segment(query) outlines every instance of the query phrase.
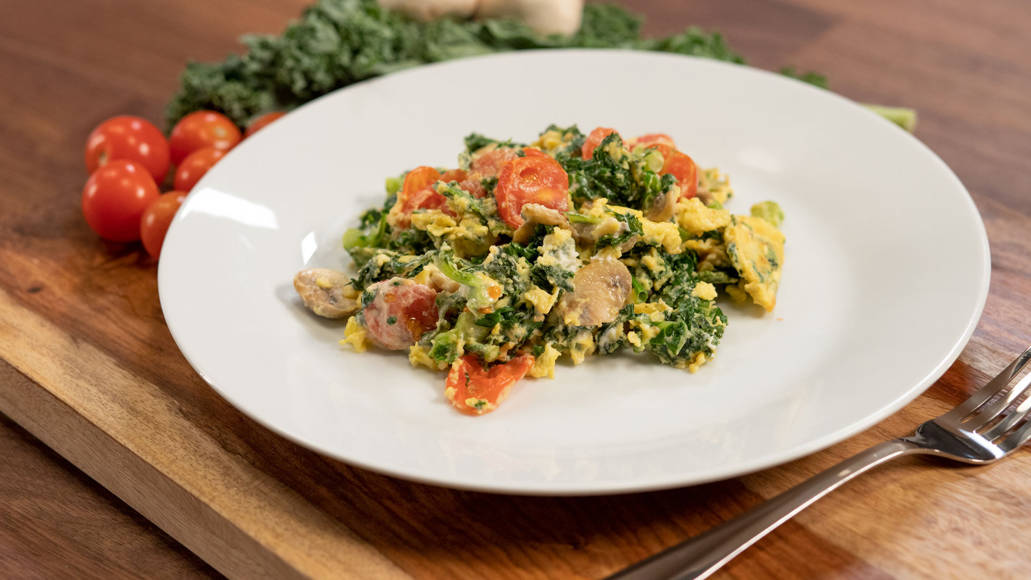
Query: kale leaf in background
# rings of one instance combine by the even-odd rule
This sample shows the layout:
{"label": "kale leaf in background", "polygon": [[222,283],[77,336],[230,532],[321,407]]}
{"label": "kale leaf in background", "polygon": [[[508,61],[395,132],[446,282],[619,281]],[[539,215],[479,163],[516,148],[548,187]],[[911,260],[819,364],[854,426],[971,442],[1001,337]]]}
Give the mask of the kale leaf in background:
{"label": "kale leaf in background", "polygon": [[803,73],[796,71],[794,67],[782,67],[779,72],[781,74],[824,89],[828,89],[828,80],[824,75],[811,71]]}
{"label": "kale leaf in background", "polygon": [[271,110],[289,109],[335,89],[354,82],[426,63],[495,52],[539,48],[623,48],[669,52],[743,63],[742,57],[731,50],[718,33],[708,34],[694,27],[667,38],[645,39],[640,36],[641,19],[616,5],[586,4],[580,30],[571,37],[541,36],[521,22],[509,20],[476,21],[444,19],[423,23],[380,7],[375,0],[319,0],[286,28],[282,35],[245,36],[242,40],[248,50],[242,55],[233,55],[219,63],[189,63],[181,78],[181,87],[168,106],[166,113],[169,128],[184,115],[200,108],[221,111],[242,127],[255,116]]}
{"label": "kale leaf in background", "polygon": [[[719,33],[707,33],[693,26],[674,36],[653,39],[641,37],[641,18],[616,5],[588,4],[584,7],[581,29],[571,37],[541,36],[519,21],[494,19],[482,21],[443,19],[423,23],[380,7],[376,0],[319,0],[286,28],[282,35],[246,36],[241,40],[248,50],[218,63],[189,63],[181,78],[181,86],[165,110],[169,129],[183,116],[195,110],[209,109],[223,112],[242,128],[259,114],[275,110],[288,110],[333,90],[358,81],[426,63],[497,52],[539,48],[618,48],[676,53],[744,64],[744,59],[729,48]],[[867,105],[870,109],[912,133],[918,119],[913,109]],[[781,74],[827,89],[827,78],[815,72],[800,73],[787,66]]]}

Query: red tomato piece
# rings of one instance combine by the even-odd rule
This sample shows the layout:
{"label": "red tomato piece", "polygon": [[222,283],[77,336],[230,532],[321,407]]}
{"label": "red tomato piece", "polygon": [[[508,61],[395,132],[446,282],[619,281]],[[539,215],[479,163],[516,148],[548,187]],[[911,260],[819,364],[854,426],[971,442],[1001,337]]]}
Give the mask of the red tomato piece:
{"label": "red tomato piece", "polygon": [[434,168],[427,166],[419,166],[408,172],[404,180],[401,193],[405,195],[409,195],[415,192],[431,186],[441,178],[441,173]]}
{"label": "red tomato piece", "polygon": [[459,187],[469,193],[476,198],[483,198],[487,192],[481,180],[475,177],[475,174],[469,174],[466,179],[459,182]]}
{"label": "red tomato piece", "polygon": [[84,217],[92,229],[102,238],[118,242],[130,242],[140,239],[140,225],[141,217],[148,205],[160,195],[158,188],[150,174],[143,165],[132,161],[116,160],[107,163],[95,171],[87,181],[82,193],[82,208]]}
{"label": "red tomato piece", "polygon": [[532,147],[527,147],[522,150],[525,156],[528,157],[536,156],[541,157],[548,157],[550,156],[539,149]]}
{"label": "red tomato piece", "polygon": [[230,149],[238,143],[242,137],[240,131],[232,121],[224,115],[213,111],[201,110],[189,114],[183,117],[173,128],[169,138],[169,143],[172,162],[178,166],[191,152],[207,147],[213,147],[217,149],[226,150]]}
{"label": "red tomato piece", "polygon": [[682,199],[695,197],[697,193],[697,166],[690,157],[671,146],[663,144],[653,145],[663,155],[664,163],[660,174],[672,174],[677,178],[680,189]]}
{"label": "red tomato piece", "polygon": [[459,169],[447,170],[439,179],[447,183],[456,182],[460,188],[477,198],[482,198],[487,193],[479,177],[465,170]]}
{"label": "red tomato piece", "polygon": [[249,124],[243,136],[243,139],[249,137],[261,129],[284,116],[287,113],[280,111],[276,111],[267,113],[256,118]]}
{"label": "red tomato piece", "polygon": [[460,183],[468,178],[468,171],[460,169],[452,169],[444,172],[439,179],[446,183],[456,182]]}
{"label": "red tomato piece", "polygon": [[440,210],[449,215],[455,215],[446,205],[447,198],[436,191],[430,186],[414,192],[408,195],[402,208],[405,214],[408,215],[417,210]]}
{"label": "red tomato piece", "polygon": [[420,166],[408,172],[391,213],[395,215],[395,221],[391,223],[401,228],[409,227],[411,213],[417,210],[427,210],[438,209],[449,215],[455,215],[446,205],[447,199],[432,187],[445,176],[434,168],[427,166]]}
{"label": "red tomato piece", "polygon": [[171,222],[186,196],[187,192],[177,191],[172,191],[160,196],[149,204],[142,215],[140,223],[140,235],[142,243],[149,254],[155,258],[159,257],[164,239]]}
{"label": "red tomato piece", "polygon": [[176,190],[189,192],[200,179],[212,167],[226,154],[225,150],[207,147],[193,152],[182,161],[176,169],[174,180],[174,186]]}
{"label": "red tomato piece", "polygon": [[495,192],[499,216],[511,227],[518,228],[524,221],[521,215],[521,208],[527,204],[538,204],[562,212],[567,211],[569,203],[568,188],[568,176],[559,163],[547,155],[520,157],[511,161],[502,169]]}
{"label": "red tomato piece", "polygon": [[437,292],[428,286],[403,278],[396,277],[370,285],[367,290],[375,293],[375,298],[363,308],[362,314],[364,325],[373,341],[381,347],[391,350],[402,350],[414,344],[423,333],[436,327],[438,316],[436,301]]}
{"label": "red tomato piece", "polygon": [[507,163],[519,157],[517,149],[510,147],[499,147],[492,145],[476,151],[472,155],[467,179],[460,183],[460,187],[476,197],[481,198],[485,196],[487,192],[482,181],[497,177]]}
{"label": "red tomato piece", "polygon": [[598,127],[591,132],[586,138],[582,147],[582,155],[583,159],[591,159],[595,150],[607,136],[613,133],[617,133],[614,129],[603,127]]}
{"label": "red tomato piece", "polygon": [[470,163],[470,172],[477,175],[480,179],[484,179],[498,176],[505,165],[514,159],[518,158],[518,150],[511,147],[492,147],[488,146],[474,153]]}
{"label": "red tomato piece", "polygon": [[526,375],[535,362],[533,355],[526,354],[517,356],[506,362],[485,368],[474,355],[466,355],[456,360],[452,365],[446,381],[445,395],[455,408],[466,414],[481,415],[492,411],[506,399],[512,386]]}
{"label": "red tomato piece", "polygon": [[118,116],[104,121],[93,130],[88,137],[85,152],[85,162],[87,171],[91,174],[98,168],[110,161],[119,160],[135,161],[143,166],[158,184],[164,181],[170,165],[170,155],[169,144],[159,129],[145,119],[133,116]]}
{"label": "red tomato piece", "polygon": [[631,150],[638,146],[650,147],[655,145],[662,144],[672,147],[676,147],[674,141],[669,135],[660,133],[656,133],[652,134],[646,134],[629,140],[628,145]]}

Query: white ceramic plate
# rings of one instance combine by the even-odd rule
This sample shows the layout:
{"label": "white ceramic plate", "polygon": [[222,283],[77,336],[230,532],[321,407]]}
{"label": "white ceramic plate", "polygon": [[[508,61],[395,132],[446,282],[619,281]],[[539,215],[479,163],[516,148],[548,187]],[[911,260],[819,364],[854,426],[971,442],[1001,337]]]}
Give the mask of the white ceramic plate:
{"label": "white ceramic plate", "polygon": [[[159,269],[160,297],[170,331],[190,363],[222,396],[259,422],[301,444],[351,463],[400,477],[461,488],[532,494],[589,494],[665,488],[720,479],[771,466],[823,448],[876,423],[916,397],[951,365],[972,333],[987,295],[990,261],[985,230],[970,196],[948,166],[916,139],[843,97],[751,68],[678,56],[614,51],[541,51],[477,58],[421,68],[356,85],[311,102],[239,145],[205,177],[185,202],[167,236]],[[633,356],[591,359],[579,367],[559,366],[555,380],[524,380],[498,411],[474,419],[453,411],[443,397],[443,375],[412,368],[403,353],[354,353],[337,346],[343,325],[315,319],[302,308],[291,287],[292,274],[306,266],[345,267],[350,263],[338,240],[365,207],[382,204],[384,178],[416,165],[454,165],[465,134],[474,131],[526,141],[551,123],[617,127],[625,136],[666,131],[703,166],[717,166],[729,173],[737,194],[728,208],[745,214],[753,201],[776,199],[785,209],[786,259],[776,312],[761,318],[726,305],[730,322],[716,359],[694,375]]]}

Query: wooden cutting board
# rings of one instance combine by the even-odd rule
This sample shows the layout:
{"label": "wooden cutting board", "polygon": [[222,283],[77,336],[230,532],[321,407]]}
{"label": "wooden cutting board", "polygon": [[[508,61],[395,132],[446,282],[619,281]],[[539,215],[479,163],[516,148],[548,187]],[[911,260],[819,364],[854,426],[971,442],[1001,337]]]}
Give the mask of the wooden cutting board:
{"label": "wooden cutting board", "polygon": [[[300,3],[267,6],[237,0],[221,9],[233,19],[212,19],[203,2],[127,3],[114,11],[104,2],[85,0],[49,10],[40,2],[11,5],[0,23],[0,100],[6,113],[0,134],[0,410],[220,571],[233,577],[601,577],[723,521],[868,445],[906,432],[961,400],[1031,341],[1031,181],[1025,177],[1031,146],[1031,55],[1021,41],[1031,29],[1031,16],[1022,0],[999,1],[986,6],[955,0],[900,4],[884,0],[846,4],[823,0],[764,2],[625,2],[651,16],[651,33],[666,33],[694,23],[724,30],[735,47],[763,67],[795,64],[829,73],[834,89],[859,100],[915,106],[923,115],[918,135],[943,156],[970,188],[988,227],[993,259],[992,287],[984,318],[960,359],[929,392],[883,423],[827,450],[780,467],[722,482],[670,491],[586,498],[531,498],[456,491],[386,477],[322,457],[265,430],[219,398],[185,362],[163,324],[152,263],[137,246],[107,245],[95,238],[79,216],[82,142],[92,125],[113,114],[138,114],[158,120],[184,61],[190,57],[216,58],[233,48],[232,38],[244,31],[276,31]],[[905,460],[862,477],[796,518],[724,569],[726,577],[1022,576],[1028,571],[1026,522],[1031,505],[1031,454],[1025,451],[993,467],[959,469],[920,459]]]}

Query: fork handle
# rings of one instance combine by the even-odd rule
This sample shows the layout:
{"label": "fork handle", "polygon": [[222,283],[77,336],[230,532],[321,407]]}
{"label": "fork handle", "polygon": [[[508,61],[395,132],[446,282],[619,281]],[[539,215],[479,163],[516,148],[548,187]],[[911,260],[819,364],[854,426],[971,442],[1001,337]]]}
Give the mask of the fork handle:
{"label": "fork handle", "polygon": [[862,473],[902,455],[921,452],[918,447],[901,438],[876,445],[812,477],[804,482],[757,506],[737,517],[610,576],[608,580],[683,579],[706,578],[740,553],[796,514],[841,485]]}

